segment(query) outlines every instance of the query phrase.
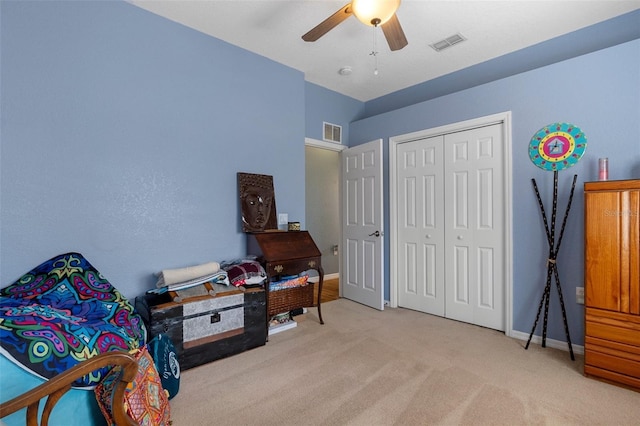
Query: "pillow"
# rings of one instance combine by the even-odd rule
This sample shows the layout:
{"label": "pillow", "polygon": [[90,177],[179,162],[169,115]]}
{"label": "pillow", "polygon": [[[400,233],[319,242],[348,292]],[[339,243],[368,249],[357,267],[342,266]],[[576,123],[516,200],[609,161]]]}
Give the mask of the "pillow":
{"label": "pillow", "polygon": [[163,387],[152,357],[146,347],[132,351],[138,361],[138,372],[133,382],[126,387],[124,402],[114,402],[113,399],[116,387],[122,373],[121,367],[114,367],[95,388],[96,400],[109,426],[115,424],[111,414],[113,405],[117,403],[124,403],[127,414],[139,425],[160,426],[171,425],[170,414],[170,408],[167,394]]}
{"label": "pillow", "polygon": [[170,400],[179,392],[180,378],[180,368],[178,358],[175,347],[168,335],[161,333],[152,339],[147,345],[148,350],[154,361],[155,366],[158,372],[163,387],[167,392]]}

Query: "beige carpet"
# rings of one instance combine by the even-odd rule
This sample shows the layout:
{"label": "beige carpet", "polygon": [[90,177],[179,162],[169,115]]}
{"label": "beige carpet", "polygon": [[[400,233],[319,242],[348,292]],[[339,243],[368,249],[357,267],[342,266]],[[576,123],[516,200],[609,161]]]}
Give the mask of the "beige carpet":
{"label": "beige carpet", "polygon": [[324,325],[318,324],[316,308],[298,318],[298,327],[272,336],[265,346],[183,372],[179,394],[171,401],[173,426],[214,425],[483,425],[495,424],[514,425],[533,424],[556,425],[640,425],[640,393],[587,378],[582,375],[583,357],[571,362],[568,352],[532,345],[525,351],[525,342],[508,338],[499,332],[403,309],[390,309],[380,312],[344,299],[323,304]]}

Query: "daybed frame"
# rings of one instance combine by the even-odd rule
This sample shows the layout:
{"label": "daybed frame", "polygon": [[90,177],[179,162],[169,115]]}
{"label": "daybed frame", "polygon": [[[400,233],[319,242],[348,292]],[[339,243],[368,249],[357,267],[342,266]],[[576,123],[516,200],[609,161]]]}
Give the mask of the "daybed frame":
{"label": "daybed frame", "polygon": [[126,386],[135,379],[138,367],[136,359],[128,353],[123,351],[111,351],[96,356],[82,362],[33,389],[6,402],[0,404],[0,418],[3,418],[27,406],[26,421],[26,426],[38,426],[38,409],[40,400],[46,397],[46,403],[41,418],[40,426],[47,426],[51,412],[56,404],[63,395],[71,389],[71,384],[77,379],[97,369],[107,366],[122,366],[123,372],[115,390],[114,401],[122,401],[122,404],[114,404],[112,415],[117,426],[135,426],[136,424],[126,413],[124,405],[124,394]]}

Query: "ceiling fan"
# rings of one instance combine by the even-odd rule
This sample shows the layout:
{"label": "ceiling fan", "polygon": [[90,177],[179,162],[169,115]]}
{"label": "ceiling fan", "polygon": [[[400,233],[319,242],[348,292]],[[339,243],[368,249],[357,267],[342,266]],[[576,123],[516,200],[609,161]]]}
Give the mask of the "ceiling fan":
{"label": "ceiling fan", "polygon": [[314,42],[343,21],[352,15],[354,15],[362,22],[367,25],[376,27],[381,26],[383,32],[391,50],[394,51],[404,48],[408,43],[404,33],[395,12],[398,8],[400,4],[400,0],[352,0],[352,2],[346,5],[318,25],[302,36],[303,41]]}

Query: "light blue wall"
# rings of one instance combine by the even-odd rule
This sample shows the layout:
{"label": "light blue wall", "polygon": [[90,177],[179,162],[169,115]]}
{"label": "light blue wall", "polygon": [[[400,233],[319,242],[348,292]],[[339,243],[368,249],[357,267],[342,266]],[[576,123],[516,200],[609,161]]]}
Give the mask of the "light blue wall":
{"label": "light blue wall", "polygon": [[57,2],[1,1],[1,45],[0,256],[0,286],[6,286],[40,262],[65,251],[81,251],[125,296],[132,297],[155,285],[152,274],[164,268],[182,267],[207,261],[237,258],[245,253],[245,237],[240,230],[236,174],[240,171],[273,175],[278,209],[291,217],[304,218],[305,81],[302,73],[172,22],[124,2]]}
{"label": "light blue wall", "polygon": [[[640,178],[640,39],[421,103],[358,121],[350,125],[350,146],[384,137],[385,158],[388,158],[388,138],[394,136],[512,110],[513,222],[513,329],[529,334],[546,279],[546,259],[548,248],[538,207],[531,181],[535,177],[543,198],[549,207],[552,198],[553,174],[539,169],[529,161],[527,148],[530,140],[537,130],[548,124],[561,121],[576,124],[585,132],[588,142],[587,152],[579,164],[560,173],[560,211],[564,212],[573,175],[578,174],[578,182],[558,261],[571,335],[574,343],[583,344],[583,306],[575,303],[575,287],[583,286],[583,182],[597,179],[597,161],[599,157],[609,157],[611,179]],[[553,293],[549,318],[549,338],[565,341],[558,299]],[[386,262],[385,295],[389,295],[388,256]],[[385,226],[388,230],[389,207],[387,203],[385,211]],[[388,168],[385,163],[385,188],[388,188]],[[390,244],[386,241],[387,256]]]}
{"label": "light blue wall", "polygon": [[306,100],[305,120],[307,137],[318,140],[323,140],[323,122],[328,122],[337,125],[342,126],[342,144],[347,146],[349,139],[349,126],[351,122],[361,118],[364,111],[365,103],[330,90],[315,84],[307,82],[305,86]]}

